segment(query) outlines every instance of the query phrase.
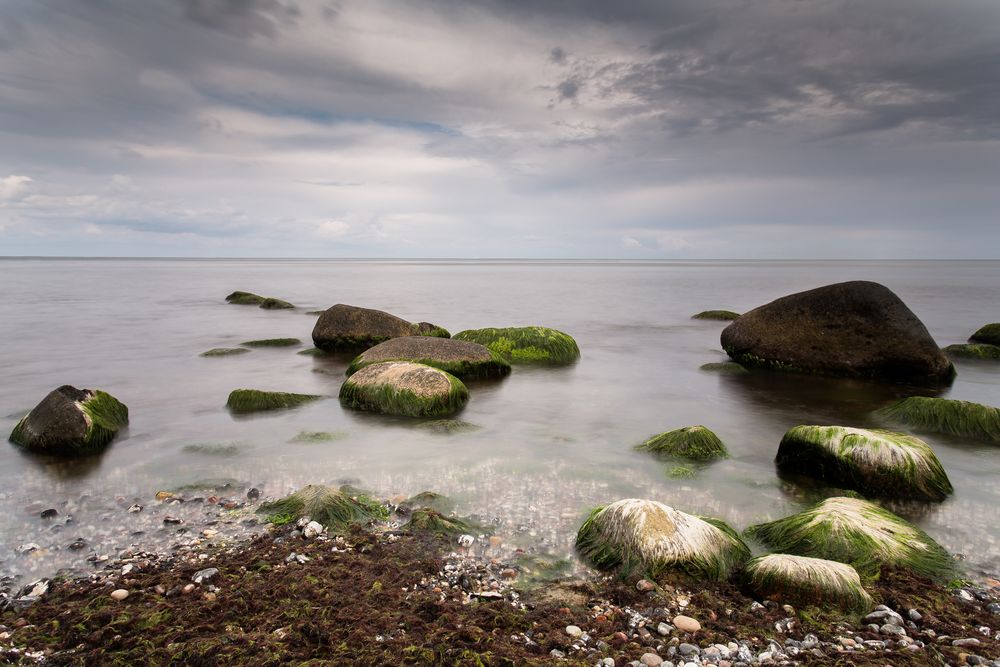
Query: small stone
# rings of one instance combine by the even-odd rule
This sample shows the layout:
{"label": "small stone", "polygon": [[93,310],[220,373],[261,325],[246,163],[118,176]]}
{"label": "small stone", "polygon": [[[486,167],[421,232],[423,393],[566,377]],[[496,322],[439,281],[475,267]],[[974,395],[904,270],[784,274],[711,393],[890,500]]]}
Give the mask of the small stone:
{"label": "small stone", "polygon": [[211,539],[218,535],[219,531],[214,529],[206,529],[202,531],[202,535],[206,538]]}
{"label": "small stone", "polygon": [[701,629],[701,625],[696,619],[683,615],[679,615],[674,617],[672,622],[674,626],[682,632],[691,633],[697,632]]}
{"label": "small stone", "polygon": [[475,541],[475,537],[468,534],[464,534],[459,536],[457,540],[459,546],[467,548],[472,546]]}
{"label": "small stone", "polygon": [[184,522],[180,519],[175,517],[169,516],[163,517],[163,523],[169,525],[178,525]]}
{"label": "small stone", "polygon": [[566,657],[565,653],[557,649],[552,649],[549,654],[551,658],[562,659]]}
{"label": "small stone", "polygon": [[636,584],[636,589],[640,592],[648,592],[652,591],[656,589],[656,585],[652,582],[647,579],[640,579]]}
{"label": "small stone", "polygon": [[308,539],[311,539],[317,537],[323,533],[324,529],[323,525],[315,521],[311,521],[303,528],[303,536]]}
{"label": "small stone", "polygon": [[566,634],[574,638],[579,638],[583,633],[582,629],[575,625],[570,625],[565,628]]}
{"label": "small stone", "polygon": [[252,488],[247,491],[246,496],[248,500],[253,501],[257,500],[261,495],[261,491],[256,488]]}
{"label": "small stone", "polygon": [[644,653],[640,658],[640,663],[647,667],[658,667],[663,664],[663,659],[658,655],[654,653]]}
{"label": "small stone", "polygon": [[127,513],[139,513],[144,509],[142,505],[138,504],[133,504],[127,508]]}
{"label": "small stone", "polygon": [[37,543],[26,543],[16,547],[15,551],[20,554],[30,553],[41,548]]}
{"label": "small stone", "polygon": [[129,591],[122,589],[117,589],[110,593],[111,598],[117,601],[122,601],[126,599],[129,595]]}
{"label": "small stone", "polygon": [[908,609],[908,616],[912,622],[918,622],[922,620],[922,615],[915,609]]}
{"label": "small stone", "polygon": [[183,594],[187,594],[191,593],[194,589],[196,584],[190,583],[183,587],[182,592]]}
{"label": "small stone", "polygon": [[50,508],[45,510],[40,513],[40,517],[43,519],[48,519],[55,518],[59,514],[57,510],[53,508]]}
{"label": "small stone", "polygon": [[158,594],[159,595],[163,595],[166,593],[166,589],[163,585],[159,584],[157,584],[154,588],[154,592]]}
{"label": "small stone", "polygon": [[217,598],[217,594],[214,592],[205,592],[203,595],[203,599],[208,602],[214,602]]}
{"label": "small stone", "polygon": [[961,639],[957,639],[952,641],[952,645],[958,647],[979,646],[980,642],[977,638],[965,638]]}
{"label": "small stone", "polygon": [[162,501],[167,500],[176,497],[174,493],[166,491],[160,491],[155,494],[155,500]]}
{"label": "small stone", "polygon": [[72,543],[68,545],[68,549],[74,551],[78,551],[84,549],[88,544],[81,538],[79,538]]}
{"label": "small stone", "polygon": [[906,633],[904,628],[898,625],[888,623],[880,627],[880,632],[883,634],[897,636],[905,636]]}
{"label": "small stone", "polygon": [[192,577],[192,581],[197,584],[207,583],[217,576],[220,571],[216,568],[212,567],[197,571]]}
{"label": "small stone", "polygon": [[657,633],[662,636],[668,636],[672,628],[670,625],[664,622],[660,622],[657,626]]}
{"label": "small stone", "polygon": [[685,656],[696,655],[700,653],[700,649],[696,646],[689,643],[681,643],[678,647],[678,651]]}

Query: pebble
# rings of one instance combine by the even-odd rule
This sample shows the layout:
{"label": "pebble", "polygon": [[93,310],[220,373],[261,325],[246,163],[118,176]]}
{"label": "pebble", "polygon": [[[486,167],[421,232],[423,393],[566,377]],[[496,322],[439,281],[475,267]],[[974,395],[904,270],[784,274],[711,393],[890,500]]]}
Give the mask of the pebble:
{"label": "pebble", "polygon": [[700,653],[700,649],[696,646],[689,643],[681,643],[678,647],[678,651],[685,656],[696,655]]}
{"label": "pebble", "polygon": [[45,510],[40,513],[40,517],[43,519],[48,519],[55,518],[59,514],[57,510],[53,508],[50,508]]}
{"label": "pebble", "polygon": [[565,629],[566,634],[574,638],[579,638],[583,633],[582,629],[575,625],[568,625]]}
{"label": "pebble", "polygon": [[319,522],[311,521],[303,528],[303,536],[308,539],[312,539],[324,533],[324,527]]}
{"label": "pebble", "polygon": [[457,540],[459,546],[467,548],[472,546],[475,541],[475,537],[468,534],[464,534],[459,536]]}
{"label": "pebble", "polygon": [[672,628],[670,625],[664,622],[660,622],[657,627],[657,633],[662,636],[666,636],[669,635]]}
{"label": "pebble", "polygon": [[194,589],[196,584],[190,583],[186,585],[182,588],[182,593],[187,594],[191,593]]}
{"label": "pebble", "polygon": [[562,659],[566,657],[565,653],[557,649],[552,649],[549,654],[551,658]]}
{"label": "pebble", "polygon": [[640,592],[648,592],[652,591],[656,589],[656,585],[652,582],[647,579],[640,579],[636,584],[636,589]]}
{"label": "pebble", "polygon": [[197,584],[206,583],[210,581],[219,574],[219,570],[213,567],[197,571],[192,577],[192,581]]}
{"label": "pebble", "polygon": [[674,626],[682,632],[691,633],[695,633],[701,629],[701,625],[696,619],[683,615],[678,615],[673,618],[672,622]]}
{"label": "pebble", "polygon": [[951,642],[953,646],[959,647],[978,646],[981,642],[976,638],[965,638],[961,639],[956,639]]}
{"label": "pebble", "polygon": [[654,653],[644,653],[640,658],[640,663],[647,667],[657,667],[663,664],[663,659],[658,655]]}
{"label": "pebble", "polygon": [[253,501],[257,500],[261,495],[261,491],[256,488],[252,488],[247,491],[246,496],[248,500]]}
{"label": "pebble", "polygon": [[130,513],[138,513],[142,511],[144,509],[142,505],[138,504],[134,504],[127,508],[127,512]]}
{"label": "pebble", "polygon": [[117,589],[110,593],[111,598],[117,601],[122,601],[126,599],[129,595],[129,591],[122,589]]}
{"label": "pebble", "polygon": [[908,609],[908,616],[912,622],[918,622],[922,620],[922,615],[915,609]]}

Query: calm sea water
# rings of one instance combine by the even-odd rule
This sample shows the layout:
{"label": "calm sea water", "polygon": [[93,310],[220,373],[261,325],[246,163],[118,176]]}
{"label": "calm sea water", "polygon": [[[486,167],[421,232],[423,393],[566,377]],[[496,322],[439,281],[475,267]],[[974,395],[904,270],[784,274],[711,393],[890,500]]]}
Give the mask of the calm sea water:
{"label": "calm sea water", "polygon": [[[799,423],[872,424],[868,413],[909,389],[788,376],[722,377],[698,370],[701,364],[725,359],[718,342],[723,323],[693,321],[689,315],[709,307],[744,311],[788,293],[844,280],[871,279],[889,286],[918,314],[941,346],[962,341],[983,323],[1000,320],[1000,262],[577,262],[60,260],[6,259],[0,261],[0,430],[4,434],[49,391],[62,384],[107,389],[130,407],[131,428],[100,457],[66,465],[26,455],[13,445],[0,445],[0,572],[42,576],[64,567],[87,567],[87,556],[114,553],[131,545],[170,546],[199,532],[202,519],[193,505],[163,509],[152,499],[155,492],[207,479],[229,480],[276,497],[306,483],[352,482],[385,497],[430,489],[457,497],[460,510],[494,521],[503,551],[518,548],[568,557],[576,528],[588,508],[627,496],[652,497],[686,511],[721,516],[739,529],[795,511],[824,493],[778,479],[772,461],[783,431]],[[454,332],[473,327],[541,324],[574,335],[583,353],[578,365],[561,369],[518,368],[503,381],[471,384],[472,399],[460,418],[482,427],[478,432],[443,435],[414,427],[414,422],[346,411],[335,400],[349,359],[303,357],[315,319],[305,312],[341,302],[386,310],[405,318],[435,322]],[[927,435],[957,490],[944,504],[893,506],[954,552],[962,554],[971,575],[1000,572],[1000,448]],[[630,449],[651,434],[691,424],[706,424],[726,442],[733,458],[707,466],[690,479],[672,479],[665,464]],[[241,387],[323,394],[332,397],[296,410],[236,419],[223,407],[230,390]],[[1000,406],[1000,365],[961,363],[949,396]],[[301,348],[260,349],[232,358],[201,358],[199,352],[252,339],[298,336]],[[285,298],[301,307],[294,312],[227,305],[223,296],[236,289]],[[319,443],[293,442],[300,431],[336,432],[337,440]],[[162,512],[185,512],[188,534],[162,524]],[[57,520],[41,520],[39,510],[58,508]],[[15,550],[30,541],[40,548],[24,555]],[[136,501],[147,509],[134,515],[124,509]],[[67,547],[79,537],[85,542],[79,551]]]}

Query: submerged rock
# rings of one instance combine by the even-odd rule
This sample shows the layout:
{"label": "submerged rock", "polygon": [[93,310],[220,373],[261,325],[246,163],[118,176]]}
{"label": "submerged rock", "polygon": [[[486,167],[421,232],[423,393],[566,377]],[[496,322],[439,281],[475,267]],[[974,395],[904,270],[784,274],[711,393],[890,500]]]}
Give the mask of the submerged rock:
{"label": "submerged rock", "polygon": [[722,346],[732,359],[746,366],[812,374],[896,381],[918,381],[936,384],[950,383],[954,375],[954,369],[921,322],[891,290],[875,282],[855,281],[830,285],[780,298],[745,314],[724,329],[721,335]]}
{"label": "submerged rock", "polygon": [[367,366],[350,376],[340,388],[340,401],[347,407],[393,415],[417,417],[444,417],[459,411],[468,401],[469,393],[462,381],[447,372],[427,365],[409,362],[383,362]]}
{"label": "submerged rock", "polygon": [[725,310],[706,310],[692,315],[692,319],[727,321],[738,319],[741,315],[733,311]]}
{"label": "submerged rock", "polygon": [[201,357],[219,357],[234,356],[251,352],[247,349],[242,347],[240,348],[214,348],[206,351],[200,354]]}
{"label": "submerged rock", "polygon": [[415,427],[419,429],[443,435],[452,435],[479,431],[483,428],[478,425],[461,420],[453,419],[435,419],[417,423]]}
{"label": "submerged rock", "polygon": [[948,434],[991,442],[1000,442],[1000,408],[959,400],[915,396],[904,399],[893,405],[875,412],[877,416],[890,423],[908,426],[918,430]]}
{"label": "submerged rock", "polygon": [[246,341],[241,343],[242,346],[247,347],[287,347],[301,345],[301,340],[297,338],[276,338],[272,339],[263,339]]}
{"label": "submerged rock", "polygon": [[272,297],[268,297],[263,299],[259,305],[260,308],[269,310],[290,309],[295,309],[294,305],[286,301]]}
{"label": "submerged rock", "polygon": [[528,327],[490,328],[461,331],[453,337],[458,340],[469,341],[485,346],[511,364],[566,365],[575,362],[581,355],[576,341],[569,335],[551,328],[532,326]]}
{"label": "submerged rock", "polygon": [[871,430],[839,426],[796,426],[788,431],[781,440],[776,459],[777,466],[781,469],[822,480],[832,485],[855,490],[868,496],[937,501],[943,501],[953,490],[946,473],[930,446],[917,437],[885,430]]}
{"label": "submerged rock", "polygon": [[227,401],[227,406],[233,413],[242,414],[264,411],[293,408],[323,398],[323,396],[282,392],[272,392],[249,389],[238,389],[231,392]]}
{"label": "submerged rock", "polygon": [[1000,360],[1000,346],[992,344],[978,343],[971,343],[967,344],[958,344],[946,346],[943,350],[949,356],[955,358],[972,359],[995,360]]}
{"label": "submerged rock", "polygon": [[447,513],[451,512],[455,504],[451,498],[435,492],[427,491],[423,491],[400,503],[399,507],[406,511],[414,511],[418,509],[433,509],[440,513]]}
{"label": "submerged rock", "polygon": [[26,416],[20,420],[11,433],[10,441],[34,452],[62,455],[79,455],[97,452],[111,442],[120,429],[128,425],[128,410],[126,406],[106,392],[94,389],[78,389],[69,385],[65,385],[51,392]]}
{"label": "submerged rock", "polygon": [[261,504],[258,512],[266,515],[268,521],[277,525],[291,523],[301,519],[308,519],[319,523],[331,532],[343,532],[352,524],[366,525],[384,516],[377,508],[377,504],[352,497],[340,489],[323,485],[308,485],[280,500]]}
{"label": "submerged rock", "polygon": [[272,297],[265,297],[252,293],[241,291],[234,291],[226,297],[226,301],[231,304],[240,305],[255,305],[263,309],[295,309],[294,305],[284,300]]}
{"label": "submerged rock", "polygon": [[707,461],[728,458],[729,454],[723,442],[710,430],[704,426],[698,425],[685,427],[657,435],[636,446],[637,450],[650,452],[660,455],[699,461]]}
{"label": "submerged rock", "polygon": [[598,569],[616,571],[624,575],[646,575],[654,578],[668,571],[679,572],[700,580],[720,580],[726,578],[731,571],[749,558],[750,551],[733,530],[719,520],[707,520],[684,513],[656,501],[639,499],[624,499],[593,511],[577,532],[576,549],[584,559]]}
{"label": "submerged rock", "polygon": [[745,367],[735,362],[730,361],[728,362],[720,362],[706,363],[699,367],[699,370],[711,372],[717,372],[723,374],[745,374],[749,372]]}
{"label": "submerged rock", "polygon": [[920,575],[942,580],[952,573],[953,563],[947,551],[920,529],[885,509],[865,500],[834,496],[799,513],[772,522],[751,526],[745,533],[775,551],[791,554],[832,560],[850,564],[863,574],[875,574],[882,565],[908,569]]}
{"label": "submerged rock", "polygon": [[1000,323],[990,323],[977,330],[970,338],[971,341],[993,345],[1000,346]]}
{"label": "submerged rock", "polygon": [[312,336],[315,346],[326,351],[367,349],[372,346],[394,338],[409,336],[420,336],[445,337],[446,331],[428,323],[415,324],[383,311],[341,304],[336,304],[322,313],[313,329]]}
{"label": "submerged rock", "polygon": [[754,559],[747,564],[745,573],[748,587],[760,597],[801,606],[835,606],[846,611],[863,614],[870,610],[875,603],[862,585],[858,572],[850,565],[830,560],[783,554],[773,554]]}
{"label": "submerged rock", "polygon": [[480,529],[470,521],[459,517],[448,516],[432,508],[424,507],[414,510],[409,521],[405,526],[406,530],[433,533],[431,534],[449,536],[466,534]]}
{"label": "submerged rock", "polygon": [[495,353],[480,344],[455,339],[426,336],[407,336],[389,340],[370,348],[354,359],[347,369],[348,376],[371,364],[389,361],[409,361],[435,367],[463,379],[470,378],[500,377],[509,374],[511,370],[510,365]]}

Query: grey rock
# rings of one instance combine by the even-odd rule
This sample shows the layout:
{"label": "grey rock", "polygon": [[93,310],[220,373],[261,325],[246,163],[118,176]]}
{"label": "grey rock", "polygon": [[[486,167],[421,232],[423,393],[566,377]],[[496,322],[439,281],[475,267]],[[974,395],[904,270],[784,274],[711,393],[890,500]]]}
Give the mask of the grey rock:
{"label": "grey rock", "polygon": [[207,583],[213,579],[219,574],[219,570],[213,567],[201,570],[195,573],[192,577],[192,581],[197,584]]}

